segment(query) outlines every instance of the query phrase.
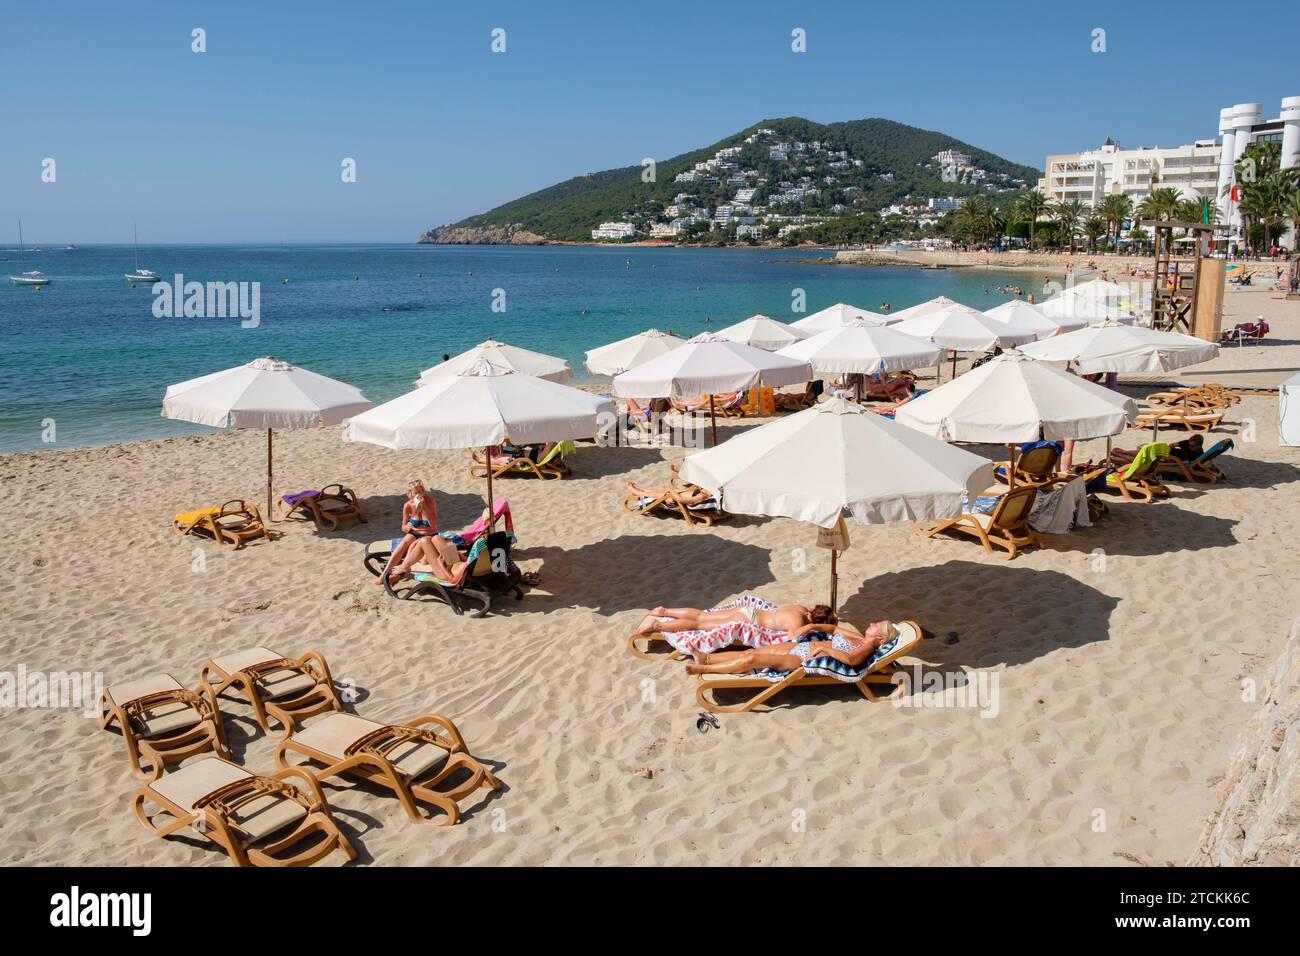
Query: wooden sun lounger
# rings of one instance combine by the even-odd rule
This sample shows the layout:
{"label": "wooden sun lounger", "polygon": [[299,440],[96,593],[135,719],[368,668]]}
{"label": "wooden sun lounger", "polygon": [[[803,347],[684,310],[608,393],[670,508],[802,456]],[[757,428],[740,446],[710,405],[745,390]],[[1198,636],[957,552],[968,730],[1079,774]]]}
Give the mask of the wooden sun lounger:
{"label": "wooden sun lounger", "polygon": [[813,392],[809,382],[802,392],[778,392],[774,393],[775,408],[779,411],[800,411],[811,407],[817,403],[818,395]]}
{"label": "wooden sun lounger", "polygon": [[[808,674],[802,666],[792,671],[781,681],[770,681],[760,676],[707,674],[697,676],[696,699],[700,706],[707,711],[717,713],[750,712],[773,697],[793,687],[844,685],[850,682],[822,675]],[[891,651],[872,664],[868,670],[852,683],[868,699],[876,701],[896,696],[902,689],[894,682],[894,675],[900,668],[897,662],[900,658],[914,652],[922,640],[922,629],[914,620],[896,623],[899,633],[898,643]],[[759,689],[758,693],[738,704],[728,705],[718,704],[714,698],[718,690]],[[894,688],[886,694],[879,694],[875,688],[880,685],[889,685]]]}
{"label": "wooden sun lounger", "polygon": [[694,485],[688,485],[685,489],[678,487],[676,477],[669,480],[669,487],[661,494],[642,507],[639,503],[643,496],[632,493],[625,496],[622,503],[623,510],[628,513],[647,517],[656,512],[680,515],[688,525],[702,525],[710,528],[716,520],[726,519],[729,515],[717,508],[703,509],[698,506],[689,506],[684,503],[683,495],[692,494],[703,490]]}
{"label": "wooden sun lounger", "polygon": [[1234,447],[1233,439],[1224,439],[1205,451],[1198,457],[1189,461],[1184,461],[1174,456],[1164,456],[1156,460],[1154,469],[1157,476],[1169,475],[1176,480],[1185,480],[1190,482],[1212,484],[1228,480],[1227,476],[1218,466],[1215,460]]}
{"label": "wooden sun lounger", "polygon": [[1131,469],[1131,464],[1115,468],[1106,480],[1106,490],[1120,493],[1126,500],[1141,500],[1149,504],[1157,497],[1172,497],[1172,492],[1158,478],[1155,469],[1156,459],[1136,469]]}
{"label": "wooden sun lounger", "polygon": [[217,697],[234,687],[253,708],[255,718],[263,730],[269,732],[268,714],[287,728],[293,726],[295,722],[328,710],[341,711],[342,707],[334,690],[328,665],[320,653],[311,650],[299,658],[291,658],[264,647],[257,648],[210,659],[201,664],[200,683],[211,688]]}
{"label": "wooden sun lounger", "polygon": [[[745,413],[743,406],[747,397],[747,392],[742,392],[720,394],[713,396],[714,404],[713,410],[716,415],[723,417],[744,417]],[[671,407],[680,414],[708,414],[710,410],[710,396],[705,395],[693,400],[671,399]]]}
{"label": "wooden sun lounger", "polygon": [[353,490],[336,483],[324,487],[318,494],[297,499],[284,514],[286,520],[300,513],[314,522],[319,530],[334,531],[346,520],[355,520],[361,523],[367,523]]}
{"label": "wooden sun lounger", "polygon": [[[560,480],[573,473],[564,459],[575,450],[574,442],[569,441],[557,443],[546,455],[536,462],[525,456],[514,457],[507,461],[491,466],[493,479],[513,474],[530,474],[539,479],[548,480]],[[469,476],[480,479],[486,478],[488,473],[488,459],[483,457],[479,452],[471,452],[473,461],[469,469]]]}
{"label": "wooden sun lounger", "polygon": [[1190,431],[1209,432],[1222,423],[1224,415],[1219,411],[1201,411],[1179,405],[1148,407],[1140,410],[1135,422],[1136,427],[1167,427],[1180,426]]}
{"label": "wooden sun lounger", "polygon": [[[197,761],[139,788],[132,801],[133,814],[151,834],[163,839],[186,827],[224,849],[236,867],[307,867],[340,848],[349,860],[356,860],[356,851],[338,828],[318,782],[306,769],[288,768],[271,775],[255,775],[226,760],[214,757]],[[313,845],[295,854],[294,847],[311,839]],[[155,817],[170,818],[159,825]],[[151,814],[148,807],[151,803],[158,808]]]}
{"label": "wooden sun lounger", "polygon": [[220,544],[230,544],[238,551],[247,540],[259,538],[272,539],[255,504],[238,499],[233,499],[216,508],[206,508],[176,516],[173,520],[173,528],[179,535],[196,534],[208,537]]}
{"label": "wooden sun lounger", "polygon": [[[276,764],[283,769],[289,767],[288,756],[292,754],[325,766],[314,775],[321,779],[348,773],[392,790],[411,821],[446,826],[454,825],[460,817],[458,802],[480,788],[496,791],[502,786],[495,776],[470,755],[456,725],[449,718],[432,713],[401,724],[384,724],[349,713],[331,713],[318,718],[296,733],[287,733],[276,749]],[[443,817],[429,820],[419,811],[418,801],[442,810]],[[463,772],[469,775],[462,783],[446,786],[450,778]],[[425,725],[436,725],[446,733],[441,734]]]}
{"label": "wooden sun lounger", "polygon": [[[1015,478],[1017,484],[1043,484],[1055,482],[1059,477],[1055,471],[1060,458],[1060,453],[1055,447],[1048,445],[1034,448],[1016,457]],[[995,463],[994,474],[995,480],[1007,485],[1011,463],[1009,459]]]}
{"label": "wooden sun lounger", "polygon": [[[167,673],[111,685],[104,690],[100,702],[99,727],[106,730],[116,723],[122,736],[133,773],[144,779],[158,779],[166,765],[209,750],[224,757],[228,752],[216,696],[207,686],[191,691]],[[142,755],[151,767],[147,773],[141,765]]]}
{"label": "wooden sun lounger", "polygon": [[1041,540],[1029,525],[1029,518],[1039,486],[1028,485],[1017,487],[1004,493],[991,513],[964,513],[958,518],[941,521],[924,535],[930,538],[943,531],[953,531],[971,535],[979,540],[988,554],[995,554],[994,547],[1006,549],[1008,560],[1014,559],[1019,550],[1030,545],[1042,546]]}

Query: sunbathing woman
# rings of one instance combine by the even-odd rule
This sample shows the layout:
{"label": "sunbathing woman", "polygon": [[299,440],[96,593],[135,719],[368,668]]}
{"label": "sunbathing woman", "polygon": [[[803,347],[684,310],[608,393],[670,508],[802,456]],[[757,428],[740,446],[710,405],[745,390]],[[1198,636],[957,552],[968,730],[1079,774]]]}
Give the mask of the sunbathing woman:
{"label": "sunbathing woman", "polygon": [[393,570],[392,575],[398,576],[410,573],[414,564],[423,563],[431,567],[435,576],[443,582],[454,582],[463,571],[467,563],[458,550],[453,542],[437,534],[426,537],[421,537],[410,546],[405,562]]}
{"label": "sunbathing woman", "polygon": [[407,482],[407,500],[403,505],[401,529],[405,535],[392,553],[377,583],[382,586],[384,575],[395,575],[416,542],[436,534],[438,530],[438,516],[436,502],[426,491],[421,480],[414,479]]}
{"label": "sunbathing woman", "polygon": [[668,621],[651,620],[638,632],[645,634],[657,632],[671,633],[689,630],[703,630],[729,623],[748,621],[766,628],[789,631],[812,625],[835,625],[837,618],[827,605],[806,606],[795,604],[779,606],[752,595],[746,595],[736,601],[711,609],[656,607],[649,612],[655,618],[672,618]]}
{"label": "sunbathing woman", "polygon": [[[860,667],[882,646],[898,636],[897,628],[889,621],[874,622],[864,635],[845,625],[810,624],[791,630],[791,642],[771,645],[756,649],[693,654],[693,661],[685,666],[689,674],[735,674],[765,668],[783,672],[792,671],[804,665],[808,660],[820,657],[831,657],[853,667]],[[827,635],[829,639],[807,639],[804,635],[815,631]]]}
{"label": "sunbathing woman", "polygon": [[629,494],[637,496],[639,506],[643,509],[662,496],[669,496],[678,503],[692,510],[706,511],[718,509],[716,498],[706,490],[693,486],[687,489],[672,487],[661,489],[653,489],[629,481],[626,486]]}

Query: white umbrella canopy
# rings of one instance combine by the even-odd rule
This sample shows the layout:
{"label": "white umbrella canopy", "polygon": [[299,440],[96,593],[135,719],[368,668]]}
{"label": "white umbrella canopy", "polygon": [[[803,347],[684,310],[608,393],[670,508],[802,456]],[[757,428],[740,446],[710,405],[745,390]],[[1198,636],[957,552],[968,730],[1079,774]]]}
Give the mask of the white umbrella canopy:
{"label": "white umbrella canopy", "polygon": [[396,449],[453,449],[497,445],[506,439],[522,445],[594,436],[601,425],[601,415],[613,416],[613,404],[606,398],[515,371],[482,358],[457,374],[441,376],[427,384],[348,420],[344,429],[343,440],[366,442]]}
{"label": "white umbrella canopy", "polygon": [[1087,324],[1086,320],[1079,320],[1049,316],[1034,304],[1018,299],[1013,299],[983,313],[986,317],[998,322],[1033,330],[1038,333],[1038,338],[1045,338],[1071,328],[1079,328]]}
{"label": "white umbrella canopy", "polygon": [[1077,329],[1093,323],[1111,320],[1118,323],[1133,325],[1136,320],[1125,311],[1115,306],[1108,305],[1105,301],[1084,296],[1061,294],[1043,303],[1039,307],[1042,312],[1052,318],[1058,318]]}
{"label": "white umbrella canopy", "polygon": [[[811,408],[736,436],[723,446],[687,457],[680,472],[683,479],[711,491],[722,508],[732,513],[789,517],[830,529],[847,510],[862,525],[958,517],[966,501],[972,500],[992,482],[993,464],[983,458],[900,425],[842,398],[833,398]],[[830,604],[836,605],[836,552],[832,550]]]}
{"label": "white umbrella canopy", "polygon": [[961,304],[945,296],[940,295],[930,300],[897,312],[890,313],[889,318],[896,323],[934,312],[952,306]]}
{"label": "white umbrella canopy", "polygon": [[162,417],[217,427],[295,428],[338,423],[373,406],[358,389],[351,385],[267,356],[230,369],[167,386],[162,405]]}
{"label": "white umbrella canopy", "polygon": [[646,331],[586,352],[586,366],[593,375],[616,375],[685,344],[685,339],[652,328]]}
{"label": "white umbrella canopy", "polygon": [[687,341],[684,345],[616,376],[613,381],[614,395],[626,398],[649,398],[692,397],[744,390],[759,385],[779,386],[796,384],[807,381],[813,376],[808,364],[723,338],[711,333],[702,333]]}
{"label": "white umbrella canopy", "polygon": [[273,474],[273,429],[337,424],[374,406],[360,390],[348,384],[267,356],[230,369],[167,386],[161,412],[163,417],[216,427],[250,427],[267,429],[267,518],[271,518]]}
{"label": "white umbrella canopy", "polygon": [[889,328],[857,322],[849,325],[829,329],[780,350],[776,354],[809,363],[815,373],[824,375],[865,374],[937,366],[942,360],[944,350]]}
{"label": "white umbrella canopy", "polygon": [[895,331],[957,351],[990,351],[997,345],[1005,349],[1036,340],[1038,333],[1034,330],[990,319],[981,312],[965,305],[953,304],[905,320],[891,328]]}
{"label": "white umbrella canopy", "polygon": [[847,509],[860,524],[951,518],[960,514],[964,500],[975,498],[992,480],[992,463],[983,458],[900,425],[845,399],[833,398],[811,408],[733,437],[724,445],[691,455],[682,465],[681,477],[714,493],[723,509],[732,513],[788,517],[831,528]]}
{"label": "white umbrella canopy", "polygon": [[936,439],[961,442],[1013,443],[1038,440],[1080,440],[1112,436],[1122,432],[1137,413],[1136,403],[1127,397],[1045,363],[1035,361],[1013,349],[975,369],[904,404],[895,413],[896,421]]}
{"label": "white umbrella canopy", "polygon": [[423,371],[416,384],[423,387],[431,381],[447,376],[453,376],[483,360],[488,360],[492,365],[555,382],[560,382],[572,377],[572,370],[567,360],[489,339],[446,361]]}
{"label": "white umbrella canopy", "polygon": [[805,334],[800,330],[761,314],[757,314],[740,322],[722,329],[715,334],[725,339],[769,351],[777,350],[803,339]]}
{"label": "white umbrella canopy", "polygon": [[1108,321],[1101,324],[1091,326],[1024,346],[1019,350],[1024,354],[1043,361],[1071,362],[1079,372],[1087,374],[1106,372],[1164,372],[1208,361],[1218,354],[1218,345],[1195,337]]}
{"label": "white umbrella canopy", "polygon": [[814,334],[832,329],[862,323],[877,326],[882,326],[898,321],[897,317],[882,314],[850,305],[841,301],[792,323],[792,327],[799,329],[807,334]]}
{"label": "white umbrella canopy", "polygon": [[1080,283],[1062,291],[1061,295],[1074,295],[1086,298],[1106,300],[1111,299],[1129,299],[1138,297],[1138,290],[1110,280],[1096,279]]}

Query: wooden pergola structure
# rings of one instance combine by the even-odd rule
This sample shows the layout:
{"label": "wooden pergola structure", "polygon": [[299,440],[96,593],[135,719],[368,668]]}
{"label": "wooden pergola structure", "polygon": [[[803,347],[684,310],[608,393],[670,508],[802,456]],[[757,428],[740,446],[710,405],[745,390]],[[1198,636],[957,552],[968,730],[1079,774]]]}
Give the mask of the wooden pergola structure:
{"label": "wooden pergola structure", "polygon": [[[1224,277],[1223,260],[1205,258],[1203,251],[1213,243],[1213,233],[1227,229],[1227,225],[1169,220],[1142,220],[1141,225],[1151,230],[1154,247],[1154,260],[1152,290],[1152,328],[1194,335],[1216,341],[1219,334]],[[1192,241],[1190,255],[1178,255],[1175,250],[1174,230],[1183,230]]]}

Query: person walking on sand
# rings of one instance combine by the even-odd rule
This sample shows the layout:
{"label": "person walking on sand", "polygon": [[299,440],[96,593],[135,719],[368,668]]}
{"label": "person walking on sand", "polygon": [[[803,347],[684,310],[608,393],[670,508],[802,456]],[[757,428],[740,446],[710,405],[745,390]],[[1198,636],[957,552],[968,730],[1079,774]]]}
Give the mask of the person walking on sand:
{"label": "person walking on sand", "polygon": [[[872,624],[864,635],[844,624],[833,626],[810,624],[790,631],[791,641],[742,651],[728,651],[709,653],[693,652],[691,662],[686,665],[687,674],[734,674],[766,668],[782,672],[794,671],[816,657],[830,657],[856,668],[864,664],[878,649],[898,637],[898,629],[890,621],[880,621]],[[820,634],[820,638],[808,636]]]}

